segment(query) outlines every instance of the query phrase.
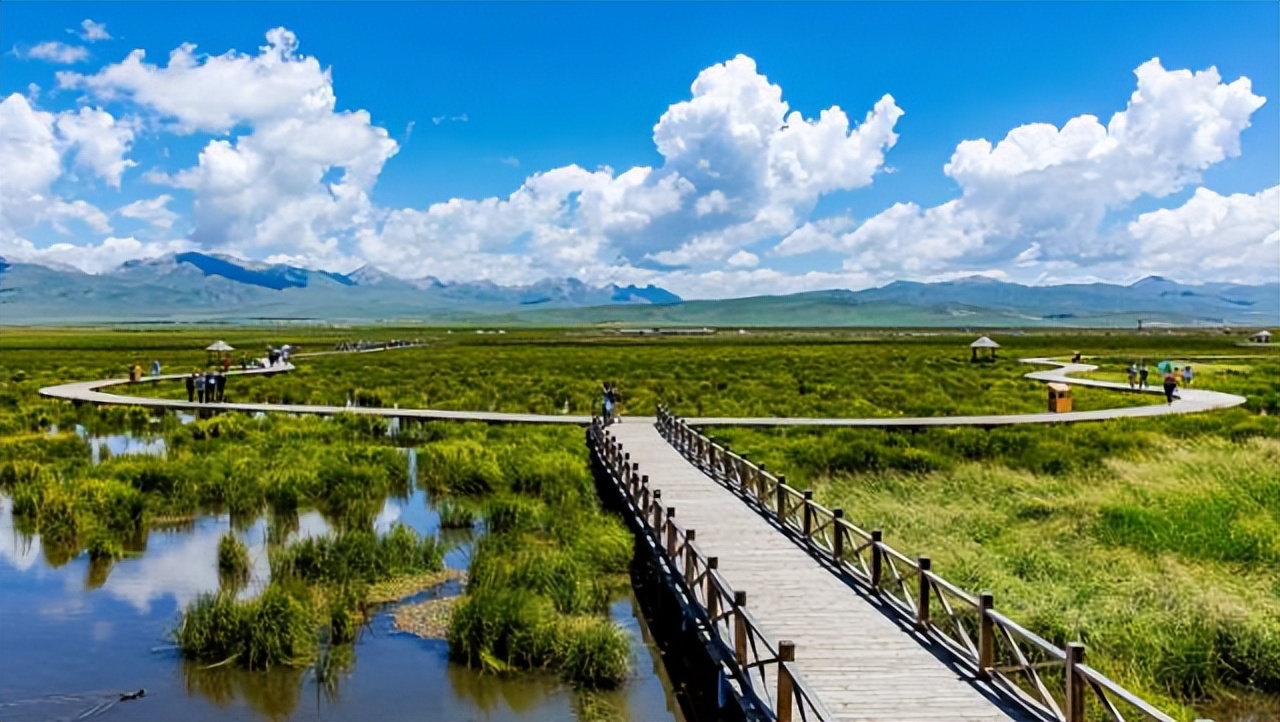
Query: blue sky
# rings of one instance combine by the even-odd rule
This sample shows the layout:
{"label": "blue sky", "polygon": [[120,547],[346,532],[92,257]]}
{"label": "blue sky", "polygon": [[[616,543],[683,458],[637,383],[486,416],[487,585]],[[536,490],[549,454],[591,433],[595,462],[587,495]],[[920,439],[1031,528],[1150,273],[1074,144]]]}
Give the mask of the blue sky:
{"label": "blue sky", "polygon": [[[689,296],[709,297],[987,275],[1036,284],[1088,279],[1126,282],[1152,272],[1186,281],[1259,281],[1280,278],[1279,7],[1276,3],[1001,3],[407,4],[11,3],[0,4],[0,90],[5,158],[25,158],[0,177],[0,255],[102,271],[127,258],[194,248],[344,271],[368,262],[397,275],[523,283],[548,276],[663,284]],[[186,43],[196,46],[175,69],[169,54]]]}

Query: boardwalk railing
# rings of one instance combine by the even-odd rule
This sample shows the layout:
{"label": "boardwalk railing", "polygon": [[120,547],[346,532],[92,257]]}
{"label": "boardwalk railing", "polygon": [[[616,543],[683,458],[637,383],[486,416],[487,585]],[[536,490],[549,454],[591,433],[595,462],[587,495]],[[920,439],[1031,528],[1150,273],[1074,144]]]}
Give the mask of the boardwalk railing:
{"label": "boardwalk railing", "polygon": [[1078,722],[1099,716],[1118,722],[1132,719],[1177,722],[1085,663],[1085,645],[1076,641],[1061,648],[994,610],[992,593],[971,594],[931,571],[930,557],[911,558],[883,543],[881,530],[864,530],[846,519],[841,509],[829,509],[814,501],[812,491],[800,491],[787,485],[786,479],[721,446],[660,406],[656,426],[665,439],[687,460],[800,540],[818,557],[867,589],[884,605],[885,610],[950,652],[962,664],[1037,715],[1060,722]]}
{"label": "boardwalk railing", "polygon": [[719,645],[724,650],[722,676],[749,705],[777,722],[828,722],[835,719],[808,688],[795,665],[795,644],[785,640],[773,641],[762,629],[750,612],[745,591],[734,589],[718,570],[718,558],[705,556],[696,541],[696,530],[683,528],[676,520],[676,509],[662,506],[661,490],[650,487],[648,475],[640,475],[639,466],[597,418],[589,428],[593,450],[611,481],[628,503],[631,513],[642,522],[650,546],[675,579],[683,581],[681,592],[689,606],[695,610],[706,639]]}

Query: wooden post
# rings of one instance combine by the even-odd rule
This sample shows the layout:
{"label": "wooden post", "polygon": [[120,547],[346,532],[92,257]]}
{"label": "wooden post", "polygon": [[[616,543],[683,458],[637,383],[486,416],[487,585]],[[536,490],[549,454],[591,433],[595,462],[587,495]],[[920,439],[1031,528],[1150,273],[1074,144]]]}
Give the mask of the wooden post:
{"label": "wooden post", "polygon": [[792,714],[793,683],[785,663],[794,661],[795,644],[789,640],[781,640],[778,644],[777,698],[777,704],[776,712],[778,722],[791,722]]}
{"label": "wooden post", "polygon": [[919,569],[919,581],[917,605],[917,628],[923,631],[928,628],[930,615],[930,599],[931,585],[928,575],[931,568],[931,558],[922,555],[917,561]]}
{"label": "wooden post", "polygon": [[714,573],[718,568],[718,557],[712,556],[707,558],[707,571],[704,582],[704,595],[709,617],[713,626],[716,624],[715,618],[719,615],[719,605],[718,590],[715,584],[714,577]]}
{"label": "wooden post", "polygon": [[744,667],[748,664],[747,653],[747,628],[746,619],[743,609],[747,603],[747,593],[743,591],[735,591],[733,603],[734,609],[734,621],[735,629],[734,636],[735,656],[740,667]]}
{"label": "wooden post", "polygon": [[813,514],[812,507],[814,494],[812,490],[806,490],[804,493],[804,505],[802,517],[802,531],[805,538],[809,539],[812,533],[812,520]]}
{"label": "wooden post", "polygon": [[1084,681],[1081,674],[1077,671],[1077,667],[1084,663],[1085,647],[1082,642],[1071,642],[1066,645],[1065,696],[1065,722],[1085,722],[1085,712]]}
{"label": "wooden post", "polygon": [[983,590],[979,597],[979,612],[980,620],[978,646],[978,658],[979,676],[984,679],[989,677],[989,670],[994,664],[993,658],[994,654],[994,626],[989,614],[993,607],[993,594],[988,590]]}
{"label": "wooden post", "polygon": [[642,475],[639,480],[639,484],[637,490],[641,487],[647,488],[649,484],[649,479],[648,475]]}
{"label": "wooden post", "polygon": [[676,530],[672,521],[676,511],[674,507],[667,507],[667,553],[669,558],[674,562],[676,551]]}
{"label": "wooden post", "polygon": [[780,522],[785,523],[786,483],[786,477],[780,475],[776,493],[776,514]]}
{"label": "wooden post", "polygon": [[834,509],[833,514],[834,518],[833,523],[833,557],[838,565],[843,562],[844,548],[844,537],[845,533],[841,522],[844,516],[843,509]]}
{"label": "wooden post", "polygon": [[686,584],[692,584],[696,576],[696,554],[692,544],[696,538],[696,532],[693,528],[686,531],[685,544],[685,567],[684,572]]}
{"label": "wooden post", "polygon": [[[650,512],[650,490],[648,486],[644,486],[640,491],[640,498],[641,502],[639,506],[639,513],[642,521],[647,523]],[[654,518],[656,523],[656,515]]]}
{"label": "wooden post", "polygon": [[882,539],[882,530],[874,529],[870,532],[871,536],[871,584],[873,592],[878,593],[882,574],[882,552],[880,546]]}

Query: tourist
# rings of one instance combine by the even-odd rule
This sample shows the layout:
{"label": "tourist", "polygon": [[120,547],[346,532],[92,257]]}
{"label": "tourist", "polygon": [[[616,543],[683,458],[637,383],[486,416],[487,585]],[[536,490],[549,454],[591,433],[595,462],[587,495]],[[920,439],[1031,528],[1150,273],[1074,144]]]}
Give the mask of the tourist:
{"label": "tourist", "polygon": [[602,408],[603,422],[606,426],[612,423],[612,419],[614,408],[613,393],[608,383],[602,384],[602,397],[603,395]]}
{"label": "tourist", "polygon": [[131,382],[139,382],[141,378],[142,372],[142,368],[139,364],[135,363],[130,371],[130,378]]}
{"label": "tourist", "polygon": [[196,372],[193,370],[191,374],[186,377],[185,383],[188,399],[188,403],[194,402],[195,398],[195,380]]}
{"label": "tourist", "polygon": [[205,389],[206,403],[213,403],[216,399],[216,377],[213,370],[207,370],[205,376]]}
{"label": "tourist", "polygon": [[198,403],[205,403],[206,395],[205,375],[197,371],[193,372],[194,384]]}
{"label": "tourist", "polygon": [[1165,374],[1163,385],[1164,391],[1168,404],[1171,404],[1175,397],[1178,384],[1178,369],[1174,368]]}
{"label": "tourist", "polygon": [[216,401],[220,403],[224,401],[226,381],[226,377],[225,373],[219,372],[215,376]]}
{"label": "tourist", "polygon": [[228,355],[223,355],[222,366],[223,374],[230,370],[232,363],[230,356]]}
{"label": "tourist", "polygon": [[151,375],[154,377],[159,377],[161,374],[161,363],[157,360],[153,360],[151,367]]}
{"label": "tourist", "polygon": [[1194,376],[1191,366],[1189,365],[1182,369],[1182,382],[1184,387],[1189,387],[1192,383]]}
{"label": "tourist", "polygon": [[1136,363],[1131,362],[1127,370],[1128,378],[1128,382],[1131,389],[1135,389],[1137,385],[1138,369]]}
{"label": "tourist", "polygon": [[1139,377],[1140,379],[1139,388],[1144,389],[1148,387],[1149,370],[1144,361],[1142,362],[1139,368]]}

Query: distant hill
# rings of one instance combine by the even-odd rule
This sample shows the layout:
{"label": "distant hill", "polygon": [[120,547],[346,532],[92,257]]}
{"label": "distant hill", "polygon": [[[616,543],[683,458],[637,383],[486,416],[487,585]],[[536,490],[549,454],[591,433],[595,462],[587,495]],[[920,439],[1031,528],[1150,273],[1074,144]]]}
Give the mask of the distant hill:
{"label": "distant hill", "polygon": [[0,323],[8,325],[89,323],[213,321],[239,323],[272,320],[359,322],[388,321],[472,324],[563,325],[591,324],[743,326],[1135,327],[1139,320],[1152,324],[1257,326],[1280,325],[1280,283],[1251,286],[1228,284],[1184,285],[1154,275],[1127,286],[1099,283],[1033,287],[976,277],[941,283],[897,282],[864,291],[830,290],[789,295],[689,302],[657,286],[590,286],[577,279],[548,279],[526,286],[500,286],[489,282],[449,283],[430,276],[403,280],[370,265],[345,274],[201,253],[185,253],[126,262],[112,272],[92,276],[70,268],[0,261]]}

